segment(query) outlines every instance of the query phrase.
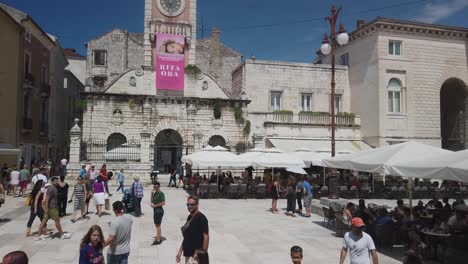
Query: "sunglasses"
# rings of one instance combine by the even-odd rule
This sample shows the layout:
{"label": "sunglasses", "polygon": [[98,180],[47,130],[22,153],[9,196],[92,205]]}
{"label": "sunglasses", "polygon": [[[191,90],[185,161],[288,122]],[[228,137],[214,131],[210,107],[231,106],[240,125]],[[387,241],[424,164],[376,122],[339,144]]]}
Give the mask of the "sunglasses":
{"label": "sunglasses", "polygon": [[188,207],[192,207],[196,205],[196,203],[186,203],[187,208]]}

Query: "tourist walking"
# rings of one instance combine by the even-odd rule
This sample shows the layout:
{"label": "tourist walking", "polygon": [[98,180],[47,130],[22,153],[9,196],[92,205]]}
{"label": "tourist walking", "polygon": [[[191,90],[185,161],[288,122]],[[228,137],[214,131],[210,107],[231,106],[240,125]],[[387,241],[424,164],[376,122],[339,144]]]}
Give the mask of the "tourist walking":
{"label": "tourist walking", "polygon": [[93,165],[91,165],[91,167],[89,171],[88,170],[89,178],[91,185],[93,185],[96,180],[96,178],[99,174],[99,173],[96,169],[95,171],[95,166]]}
{"label": "tourist walking", "polygon": [[75,223],[76,221],[76,215],[77,211],[81,211],[81,219],[83,219],[86,217],[85,214],[85,201],[87,194],[86,188],[83,180],[80,176],[79,178],[78,176],[77,183],[74,187],[73,192],[69,201],[70,204],[74,198],[74,208],[73,215],[71,221],[71,222]]}
{"label": "tourist walking", "polygon": [[86,170],[86,166],[87,165],[83,164],[80,170],[79,175],[83,180],[86,179],[86,174],[87,174]]}
{"label": "tourist walking", "polygon": [[349,248],[350,258],[350,264],[370,264],[370,255],[372,258],[372,264],[378,264],[378,258],[375,245],[371,237],[366,233],[362,231],[365,226],[364,221],[358,217],[354,217],[351,221],[352,230],[346,233],[343,240],[343,246],[341,251],[340,260],[340,264],[344,263],[348,250]]}
{"label": "tourist walking", "polygon": [[60,182],[56,185],[57,191],[57,195],[59,212],[59,216],[62,217],[66,216],[66,212],[68,195],[68,191],[69,187],[68,183],[65,182],[65,176],[61,175],[63,176],[60,176]]}
{"label": "tourist walking", "polygon": [[105,262],[103,254],[104,242],[104,238],[102,230],[99,225],[93,225],[82,239],[80,245],[80,251],[79,264],[104,264]]}
{"label": "tourist walking", "polygon": [[177,188],[179,188],[181,183],[182,183],[184,189],[185,187],[185,185],[183,179],[184,181],[184,168],[182,164],[180,164],[178,169],[178,173],[179,177],[178,176],[179,182],[178,180]]}
{"label": "tourist walking", "polygon": [[38,180],[42,180],[44,186],[48,181],[48,179],[46,175],[45,176],[47,169],[44,167],[42,167],[32,178],[31,180],[34,186]]}
{"label": "tourist walking", "polygon": [[27,229],[26,236],[31,236],[31,227],[36,217],[38,217],[41,222],[42,222],[44,215],[44,211],[42,206],[43,196],[42,185],[42,180],[40,180],[36,182],[36,183],[33,187],[28,199],[27,200],[30,207],[30,214],[29,219],[27,223]]}
{"label": "tourist walking", "polygon": [[174,182],[174,186],[178,185],[177,184],[176,181],[176,177],[177,171],[176,169],[172,167],[170,170],[170,180],[168,186],[169,187],[171,187],[171,183]]}
{"label": "tourist walking", "polygon": [[16,167],[10,172],[10,181],[12,192],[14,197],[18,197],[17,193],[16,193],[18,186],[19,188],[20,178],[20,173]]}
{"label": "tourist walking", "polygon": [[101,215],[104,203],[105,203],[105,193],[104,195],[105,187],[104,183],[102,180],[102,176],[98,176],[97,179],[97,180],[93,185],[93,197],[94,203],[96,207],[96,213],[94,213],[100,217],[101,217]]}
{"label": "tourist walking", "polygon": [[124,192],[124,178],[123,169],[119,169],[121,170],[116,173],[116,178],[119,184],[119,186],[116,192],[118,192],[121,188],[123,194]]}
{"label": "tourist walking", "polygon": [[298,180],[296,187],[296,201],[297,199],[298,209],[297,211],[301,216],[303,212],[302,211],[303,208],[302,203],[302,199],[304,195],[303,184],[303,180],[301,176],[300,177],[299,175]]}
{"label": "tourist walking", "polygon": [[272,208],[272,213],[277,214],[278,212],[277,205],[277,201],[279,198],[279,193],[280,195],[279,189],[279,185],[276,177],[274,177],[273,183],[271,187]]}
{"label": "tourist walking", "polygon": [[286,215],[291,215],[289,216],[295,217],[296,194],[296,186],[294,177],[290,176],[289,179],[289,183],[287,187],[286,193],[287,205],[287,210]]}
{"label": "tourist walking", "polygon": [[105,240],[104,246],[109,246],[107,253],[107,264],[128,264],[128,257],[130,253],[130,249],[131,233],[133,220],[131,216],[124,214],[124,206],[121,201],[117,201],[113,203],[113,210],[116,217],[110,224],[109,233],[109,237]]}
{"label": "tourist walking", "polygon": [[303,255],[303,251],[301,247],[297,246],[293,246],[292,248],[291,246],[290,253],[291,259],[293,264],[302,264]]}
{"label": "tourist walking", "polygon": [[136,217],[139,217],[141,214],[141,201],[143,197],[143,187],[138,176],[135,176],[134,178],[134,182],[132,185],[131,190],[133,202],[134,209],[134,213]]}
{"label": "tourist walking", "polygon": [[107,169],[106,164],[103,164],[101,168],[99,173],[102,178],[102,180],[104,183],[106,193],[110,196],[112,196],[112,194],[110,194],[108,186],[108,180],[110,180],[110,178],[107,172]]}
{"label": "tourist walking", "polygon": [[41,235],[42,230],[47,223],[48,219],[54,220],[57,229],[59,233],[60,239],[68,239],[72,236],[68,233],[63,232],[61,225],[60,220],[58,209],[57,192],[56,186],[58,182],[58,177],[52,177],[51,182],[46,184],[46,196],[44,204],[44,217],[41,223],[38,231],[38,235],[36,240],[43,240],[46,238]]}
{"label": "tourist walking", "polygon": [[156,238],[152,244],[152,245],[156,245],[161,244],[162,240],[161,239],[161,224],[164,213],[163,207],[165,204],[165,197],[164,193],[160,190],[160,184],[159,182],[155,182],[153,186],[153,189],[151,197],[152,197],[151,206],[153,209],[154,216],[153,214],[154,223],[156,227]]}
{"label": "tourist walking", "polygon": [[85,206],[86,210],[85,211],[85,215],[89,214],[89,205],[91,198],[92,200],[93,194],[93,189],[92,184],[91,184],[89,179],[87,179],[84,184],[85,186],[87,195],[85,199]]}
{"label": "tourist walking", "polygon": [[25,166],[24,164],[23,169],[20,170],[20,196],[25,197],[26,197],[26,191],[30,176],[30,173],[26,164]]}
{"label": "tourist walking", "polygon": [[311,217],[311,209],[313,197],[312,189],[310,184],[307,180],[305,175],[304,178],[303,182],[304,194],[304,206],[306,210],[306,217]]}
{"label": "tourist walking", "polygon": [[187,208],[190,214],[187,218],[185,225],[181,229],[183,237],[183,240],[176,257],[176,262],[179,263],[183,254],[185,258],[185,262],[187,263],[189,258],[194,255],[194,254],[197,249],[201,249],[208,252],[209,240],[209,232],[208,221],[205,215],[199,211],[199,199],[191,195],[187,200]]}

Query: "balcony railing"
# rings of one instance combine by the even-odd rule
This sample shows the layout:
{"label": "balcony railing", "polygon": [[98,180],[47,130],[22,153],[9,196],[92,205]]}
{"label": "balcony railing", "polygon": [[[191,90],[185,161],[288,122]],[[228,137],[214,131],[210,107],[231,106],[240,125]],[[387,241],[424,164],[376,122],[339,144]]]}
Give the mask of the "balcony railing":
{"label": "balcony railing", "polygon": [[23,118],[23,130],[32,130],[33,126],[33,120],[30,118]]}
{"label": "balcony railing", "polygon": [[51,89],[50,85],[46,83],[42,83],[40,90],[40,92],[41,96],[46,97],[50,96]]}
{"label": "balcony railing", "polygon": [[[315,114],[306,113],[294,114],[290,113],[266,113],[266,123],[283,124],[299,124],[308,125],[327,126],[331,125],[331,118],[330,114],[326,113],[313,113]],[[335,116],[335,120],[336,126],[348,127],[355,126],[360,126],[360,117],[355,115],[339,115],[341,114]]]}

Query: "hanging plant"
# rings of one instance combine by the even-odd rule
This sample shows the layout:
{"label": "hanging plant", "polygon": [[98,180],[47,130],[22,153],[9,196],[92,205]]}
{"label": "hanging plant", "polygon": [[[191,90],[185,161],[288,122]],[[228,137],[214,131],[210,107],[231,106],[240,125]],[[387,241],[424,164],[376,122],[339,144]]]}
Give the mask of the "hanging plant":
{"label": "hanging plant", "polygon": [[213,105],[213,115],[215,119],[220,119],[222,115],[222,110],[221,112],[222,107],[220,99],[216,99]]}
{"label": "hanging plant", "polygon": [[250,133],[251,127],[251,123],[248,119],[245,123],[245,125],[243,129],[243,132],[244,136],[248,136]]}
{"label": "hanging plant", "polygon": [[243,111],[241,107],[235,107],[234,110],[234,114],[235,120],[237,124],[242,124],[246,121],[245,120],[243,116]]}
{"label": "hanging plant", "polygon": [[85,110],[87,106],[87,101],[83,99],[77,99],[76,101],[75,99],[74,105],[75,109],[80,112]]}

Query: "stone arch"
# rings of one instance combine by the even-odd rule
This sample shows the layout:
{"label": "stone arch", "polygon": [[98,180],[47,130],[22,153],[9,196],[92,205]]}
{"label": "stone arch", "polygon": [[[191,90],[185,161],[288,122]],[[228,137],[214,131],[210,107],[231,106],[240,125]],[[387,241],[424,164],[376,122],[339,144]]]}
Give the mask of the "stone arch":
{"label": "stone arch", "polygon": [[463,80],[459,78],[452,77],[445,80],[440,87],[440,120],[441,146],[443,148],[455,151],[465,149],[467,142],[467,134],[466,136],[468,114],[467,116],[468,106],[468,86]]}
{"label": "stone arch", "polygon": [[169,128],[159,131],[155,137],[154,144],[154,168],[162,173],[170,173],[177,168],[181,164],[181,160],[183,153],[183,147],[184,141],[182,135],[178,131]]}
{"label": "stone arch", "polygon": [[154,142],[156,139],[157,134],[162,131],[167,129],[171,129],[174,130],[180,134],[183,140],[187,140],[187,137],[185,129],[174,119],[161,119],[158,123],[155,128],[154,133],[153,132],[150,140]]}
{"label": "stone arch", "polygon": [[129,135],[129,133],[126,128],[123,127],[118,125],[112,124],[110,124],[107,129],[107,132],[103,135],[103,139],[107,139],[111,134],[120,133],[118,134],[123,134],[127,139],[130,138]]}
{"label": "stone arch", "polygon": [[127,143],[127,139],[123,134],[119,133],[113,133],[107,138],[106,151],[110,151],[119,147]]}
{"label": "stone arch", "polygon": [[220,135],[214,135],[210,137],[208,141],[208,145],[209,145],[213,147],[220,146],[225,148],[227,143],[224,137]]}

